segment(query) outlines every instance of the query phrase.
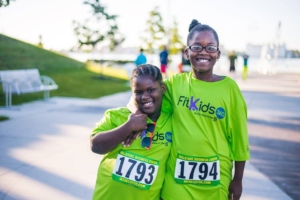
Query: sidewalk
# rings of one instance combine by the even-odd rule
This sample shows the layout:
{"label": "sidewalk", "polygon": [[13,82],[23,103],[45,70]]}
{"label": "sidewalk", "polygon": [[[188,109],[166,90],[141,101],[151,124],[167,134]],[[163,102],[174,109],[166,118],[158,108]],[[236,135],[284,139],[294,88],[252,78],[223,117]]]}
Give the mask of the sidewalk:
{"label": "sidewalk", "polygon": [[[98,166],[102,156],[92,153],[89,148],[89,136],[94,125],[102,116],[104,111],[110,107],[125,106],[132,92],[124,92],[93,100],[87,99],[55,97],[48,102],[40,101],[31,102],[11,110],[0,109],[0,115],[10,116],[10,120],[0,122],[0,200],[23,199],[82,199],[86,200],[91,199]],[[288,98],[293,98],[299,94],[299,84],[295,88],[289,85],[277,87],[271,80],[260,79],[262,75],[254,76],[245,82],[236,78],[237,83],[239,84],[247,102],[249,110],[249,118],[259,120],[270,120],[274,115],[279,116],[299,117],[299,108],[288,109],[283,112],[274,104],[269,106],[267,115],[261,115],[268,101],[275,101],[272,91],[274,87],[278,88],[274,92],[280,93]],[[287,200],[292,199],[263,174],[255,168],[250,160],[246,165],[243,184],[244,188],[241,200]],[[263,98],[258,98],[258,96],[250,92],[258,90],[264,94]],[[271,84],[261,84],[261,80]]]}

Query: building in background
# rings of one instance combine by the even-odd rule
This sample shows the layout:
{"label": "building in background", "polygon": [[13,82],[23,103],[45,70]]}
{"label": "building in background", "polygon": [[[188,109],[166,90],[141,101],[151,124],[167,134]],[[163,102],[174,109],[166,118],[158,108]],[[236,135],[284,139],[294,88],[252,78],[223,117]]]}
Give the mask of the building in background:
{"label": "building in background", "polygon": [[[265,53],[264,54],[270,58],[274,58],[275,57],[276,47],[274,44],[258,45],[247,44],[245,53],[246,52],[250,57],[260,57],[261,55],[262,50],[264,50]],[[281,44],[283,45],[279,45],[278,52],[278,58],[286,58],[288,54],[288,50],[286,48],[285,44]]]}

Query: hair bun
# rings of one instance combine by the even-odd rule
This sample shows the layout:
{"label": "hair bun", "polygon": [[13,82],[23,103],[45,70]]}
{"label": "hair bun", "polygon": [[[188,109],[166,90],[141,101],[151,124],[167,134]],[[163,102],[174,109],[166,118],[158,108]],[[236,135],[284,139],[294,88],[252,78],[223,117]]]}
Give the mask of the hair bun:
{"label": "hair bun", "polygon": [[198,20],[193,19],[189,26],[189,32],[196,26],[199,24],[201,25],[202,24],[197,21]]}

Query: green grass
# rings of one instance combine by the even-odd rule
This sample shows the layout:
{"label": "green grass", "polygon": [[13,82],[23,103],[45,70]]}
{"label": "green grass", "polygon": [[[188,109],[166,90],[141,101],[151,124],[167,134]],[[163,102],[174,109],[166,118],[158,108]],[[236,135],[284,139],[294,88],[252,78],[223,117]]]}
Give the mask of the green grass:
{"label": "green grass", "polygon": [[[51,97],[56,96],[90,98],[97,98],[115,93],[130,90],[128,81],[104,76],[101,78],[99,74],[91,72],[86,69],[86,64],[67,57],[56,52],[49,51],[27,43],[0,34],[0,70],[26,69],[33,68],[38,68],[41,75],[47,75],[53,79],[59,87],[58,89],[50,92]],[[13,95],[11,104],[16,105],[44,98],[42,92],[37,93],[33,93],[17,95]],[[5,106],[5,95],[2,89],[2,84],[0,87],[0,106]]]}

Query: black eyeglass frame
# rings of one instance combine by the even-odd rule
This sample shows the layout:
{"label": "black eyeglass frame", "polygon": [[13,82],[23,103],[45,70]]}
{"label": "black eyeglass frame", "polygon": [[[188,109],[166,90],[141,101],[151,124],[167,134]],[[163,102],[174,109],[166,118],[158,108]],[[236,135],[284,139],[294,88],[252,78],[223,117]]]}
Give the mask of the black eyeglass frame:
{"label": "black eyeglass frame", "polygon": [[[206,46],[204,47],[200,45],[192,45],[188,46],[188,48],[189,49],[194,52],[202,52],[203,50],[204,48],[206,52],[209,53],[215,53],[219,51],[219,47],[211,45]],[[192,46],[196,46],[201,47],[201,50],[197,51],[191,49]],[[207,50],[207,47],[216,47],[217,48],[215,52],[214,50],[213,52]]]}

